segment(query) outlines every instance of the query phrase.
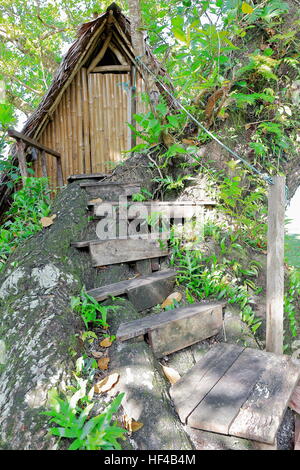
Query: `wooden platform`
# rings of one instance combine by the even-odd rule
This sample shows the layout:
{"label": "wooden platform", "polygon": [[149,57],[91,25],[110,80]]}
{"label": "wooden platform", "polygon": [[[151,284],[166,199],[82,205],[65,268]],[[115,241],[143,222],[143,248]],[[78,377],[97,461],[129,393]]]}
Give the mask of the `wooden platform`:
{"label": "wooden platform", "polygon": [[280,356],[262,351],[224,343],[215,346],[184,376],[177,383],[171,387],[170,394],[182,422],[194,428],[245,438],[270,444],[274,443],[277,431],[282,419],[292,393],[298,381],[300,374],[300,368],[293,364],[288,356]]}
{"label": "wooden platform", "polygon": [[218,333],[222,326],[222,308],[225,303],[219,302],[203,304],[198,303],[188,306],[166,311],[155,315],[149,315],[141,319],[121,324],[117,332],[117,339],[123,341],[135,337],[148,334],[150,344],[156,357],[161,357],[187,347],[195,343]]}
{"label": "wooden platform", "polygon": [[162,302],[172,291],[174,285],[176,274],[174,270],[168,269],[166,270],[158,271],[149,275],[126,280],[88,291],[88,294],[95,298],[96,300],[101,301],[105,300],[110,296],[118,296],[124,294],[128,295],[128,297],[138,311],[146,310]]}

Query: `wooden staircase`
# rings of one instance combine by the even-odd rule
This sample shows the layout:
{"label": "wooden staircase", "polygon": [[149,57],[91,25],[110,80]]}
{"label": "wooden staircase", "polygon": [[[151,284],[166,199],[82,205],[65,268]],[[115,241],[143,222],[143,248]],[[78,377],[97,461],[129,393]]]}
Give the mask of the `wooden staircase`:
{"label": "wooden staircase", "polygon": [[[273,445],[277,432],[290,398],[300,377],[300,367],[293,364],[288,356],[278,356],[274,354],[230,344],[220,343],[212,347],[209,351],[190,371],[171,387],[170,394],[178,414],[183,423],[194,428],[213,432],[241,437]],[[125,263],[135,264],[136,277],[93,289],[87,292],[98,301],[102,302],[112,296],[126,295],[138,311],[144,311],[160,303],[173,291],[176,275],[173,269],[160,269],[160,261],[168,257],[169,252],[167,239],[162,243],[159,232],[152,234],[153,238],[142,232],[134,235],[128,233],[103,239],[86,240],[73,242],[72,246],[78,249],[88,248],[94,267]],[[158,314],[144,316],[138,320],[121,323],[117,332],[117,341],[125,341],[132,338],[145,339],[152,349],[155,356],[160,358],[217,334],[223,326],[223,302],[206,302],[165,311]],[[174,224],[177,216],[193,215],[193,204],[183,201],[174,213],[174,203],[154,201],[139,203],[134,202],[129,198],[135,193],[140,192],[140,185],[136,183],[131,184],[103,181],[102,174],[97,176],[79,184],[90,196],[97,199],[89,202],[87,209],[91,211],[94,219],[101,221],[106,214],[105,207],[108,203],[119,223],[136,219],[140,207],[150,215],[151,209],[166,213]],[[70,176],[70,182],[82,179],[86,175]],[[215,201],[202,201],[203,206],[214,207]],[[128,211],[125,218],[122,212],[124,208]],[[120,205],[117,201],[120,197],[124,198]],[[133,210],[128,218],[129,210]]]}

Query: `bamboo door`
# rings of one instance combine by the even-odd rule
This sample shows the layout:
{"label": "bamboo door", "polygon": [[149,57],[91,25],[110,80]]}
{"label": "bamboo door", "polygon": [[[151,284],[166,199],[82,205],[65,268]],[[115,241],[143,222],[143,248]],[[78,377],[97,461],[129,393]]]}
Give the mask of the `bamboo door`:
{"label": "bamboo door", "polygon": [[92,173],[107,171],[111,169],[127,155],[121,153],[130,149],[130,131],[126,123],[130,121],[129,116],[129,87],[130,75],[127,73],[122,74],[110,73],[89,73],[88,77],[90,132],[90,145],[92,169]]}

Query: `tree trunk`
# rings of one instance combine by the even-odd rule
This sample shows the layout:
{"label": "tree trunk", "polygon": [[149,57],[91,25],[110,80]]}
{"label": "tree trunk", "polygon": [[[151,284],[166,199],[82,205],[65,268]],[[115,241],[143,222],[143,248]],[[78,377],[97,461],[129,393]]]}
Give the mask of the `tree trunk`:
{"label": "tree trunk", "polygon": [[143,56],[145,53],[145,46],[143,34],[142,30],[142,24],[140,4],[139,0],[128,0],[129,11],[130,15],[130,25],[132,42],[136,57],[137,56]]}

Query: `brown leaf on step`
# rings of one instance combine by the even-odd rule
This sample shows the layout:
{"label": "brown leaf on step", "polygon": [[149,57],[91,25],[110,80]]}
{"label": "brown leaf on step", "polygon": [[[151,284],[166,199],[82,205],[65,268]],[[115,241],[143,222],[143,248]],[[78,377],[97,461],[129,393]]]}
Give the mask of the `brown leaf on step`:
{"label": "brown leaf on step", "polygon": [[89,204],[99,204],[103,202],[104,201],[100,198],[95,198],[97,199],[93,199],[89,201]]}
{"label": "brown leaf on step", "polygon": [[125,414],[123,418],[123,423],[126,430],[130,432],[130,433],[135,432],[142,428],[144,425],[143,423],[135,421],[131,418],[130,418]]}
{"label": "brown leaf on step", "polygon": [[110,361],[110,358],[108,357],[104,357],[98,360],[98,368],[102,370],[106,370],[108,369],[108,365]]}
{"label": "brown leaf on step", "polygon": [[56,218],[56,214],[53,215],[48,217],[42,217],[40,221],[43,227],[47,227],[53,224],[54,219]]}
{"label": "brown leaf on step", "polygon": [[169,295],[161,305],[161,308],[166,308],[164,307],[171,306],[174,302],[175,301],[180,302],[182,298],[182,294],[179,292],[173,292],[173,293]]}
{"label": "brown leaf on step", "polygon": [[119,378],[119,374],[117,372],[106,377],[98,382],[94,385],[94,389],[95,393],[99,393],[97,394],[108,392],[117,382]]}
{"label": "brown leaf on step", "polygon": [[105,347],[106,348],[111,346],[112,342],[113,341],[110,341],[109,337],[106,337],[105,339],[100,342],[100,346],[103,347]]}
{"label": "brown leaf on step", "polygon": [[171,384],[175,384],[181,377],[179,373],[174,369],[170,367],[164,366],[162,364],[162,368],[165,375]]}
{"label": "brown leaf on step", "polygon": [[93,353],[92,351],[92,356],[96,359],[98,359],[102,357],[103,355],[103,353],[102,352],[94,351]]}

